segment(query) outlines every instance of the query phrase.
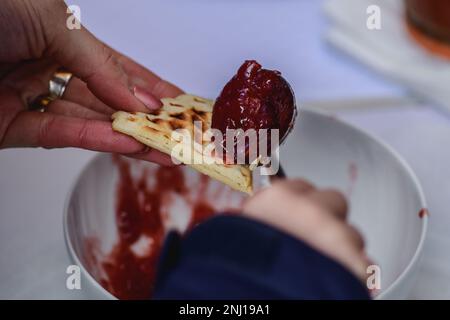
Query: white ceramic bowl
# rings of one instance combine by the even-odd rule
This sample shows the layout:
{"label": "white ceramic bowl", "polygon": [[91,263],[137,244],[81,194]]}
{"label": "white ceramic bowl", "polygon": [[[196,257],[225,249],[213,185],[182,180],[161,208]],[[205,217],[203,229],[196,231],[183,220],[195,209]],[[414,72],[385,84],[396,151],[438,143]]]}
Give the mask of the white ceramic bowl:
{"label": "white ceramic bowl", "polygon": [[[378,299],[406,298],[416,270],[425,237],[428,217],[419,218],[419,211],[426,206],[424,196],[418,181],[411,169],[399,155],[386,145],[362,131],[329,116],[308,110],[301,111],[295,128],[281,152],[281,161],[288,176],[305,178],[322,187],[336,187],[348,195],[350,202],[350,220],[361,230],[365,237],[369,256],[381,267],[381,288]],[[74,263],[81,266],[83,275],[83,288],[87,297],[98,298],[115,298],[96,282],[99,272],[86,261],[86,238],[93,237],[98,238],[100,251],[107,253],[117,239],[115,220],[115,195],[118,177],[116,169],[109,155],[99,155],[84,169],[68,197],[64,218],[64,231],[69,254]],[[181,207],[177,207],[173,218],[182,226],[186,218],[186,210]],[[189,185],[195,186],[198,175],[188,168],[184,168],[188,173]],[[217,197],[219,208],[230,199]],[[133,168],[139,171],[142,163]]]}

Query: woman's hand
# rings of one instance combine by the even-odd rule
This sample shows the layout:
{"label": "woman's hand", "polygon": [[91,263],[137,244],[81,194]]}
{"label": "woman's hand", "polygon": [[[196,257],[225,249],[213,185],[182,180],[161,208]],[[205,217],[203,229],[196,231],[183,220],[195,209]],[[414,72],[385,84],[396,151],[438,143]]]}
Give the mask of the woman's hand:
{"label": "woman's hand", "polygon": [[[74,147],[107,152],[121,153],[165,164],[171,163],[170,158],[154,150],[150,150],[130,137],[114,132],[111,128],[109,117],[115,110],[146,111],[160,107],[160,99],[164,97],[177,96],[181,90],[150,72],[130,59],[113,50],[97,39],[84,28],[69,30],[66,25],[68,15],[66,6],[62,0],[3,0],[0,9],[0,92],[0,148],[17,147],[43,147],[47,148]],[[44,113],[28,111],[29,106],[39,96],[48,94],[48,85],[53,73],[62,67],[74,75],[67,88],[62,99],[52,101]]]}
{"label": "woman's hand", "polygon": [[334,190],[319,190],[304,180],[293,180],[283,181],[279,180],[271,187],[259,192],[245,202],[243,210],[245,215],[275,227],[289,234],[302,240],[325,255],[332,258],[340,263],[364,282],[367,277],[366,269],[371,263],[365,254],[363,238],[357,230],[346,222],[347,210],[347,204],[345,198],[338,192]]}

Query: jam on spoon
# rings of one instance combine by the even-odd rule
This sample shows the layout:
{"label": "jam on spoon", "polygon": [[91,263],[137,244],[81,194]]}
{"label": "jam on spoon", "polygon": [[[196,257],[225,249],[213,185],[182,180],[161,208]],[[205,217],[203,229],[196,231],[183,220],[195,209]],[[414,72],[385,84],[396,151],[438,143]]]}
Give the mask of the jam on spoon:
{"label": "jam on spoon", "polygon": [[[292,127],[296,114],[295,98],[292,89],[286,80],[282,77],[280,72],[265,69],[257,62],[253,60],[247,60],[239,69],[236,75],[227,83],[219,96],[216,100],[214,105],[212,119],[212,128],[220,130],[224,136],[224,140],[222,147],[225,149],[226,135],[227,129],[241,129],[245,131],[249,129],[254,129],[257,133],[259,129],[279,129],[280,144],[287,135]],[[245,144],[246,164],[253,163],[254,159],[249,158],[248,141]],[[268,146],[267,151],[271,150],[270,145],[270,134],[267,134]],[[236,161],[237,153],[235,148],[234,153]],[[229,153],[230,150],[225,150],[225,153]]]}

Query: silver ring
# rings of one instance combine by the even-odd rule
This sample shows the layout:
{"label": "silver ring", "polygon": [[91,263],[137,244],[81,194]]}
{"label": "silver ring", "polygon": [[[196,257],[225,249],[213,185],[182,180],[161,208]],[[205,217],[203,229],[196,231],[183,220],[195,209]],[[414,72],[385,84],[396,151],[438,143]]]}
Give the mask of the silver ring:
{"label": "silver ring", "polygon": [[62,97],[68,85],[68,84],[72,77],[72,73],[71,73],[64,71],[58,71],[56,72],[55,72],[52,78],[49,83],[49,93],[50,97],[54,99],[58,99]]}
{"label": "silver ring", "polygon": [[41,112],[44,112],[47,106],[53,101],[62,97],[72,77],[72,73],[61,70],[57,70],[53,75],[52,78],[49,82],[49,93],[45,95],[42,95],[38,97],[30,104],[29,109],[32,110],[37,110]]}

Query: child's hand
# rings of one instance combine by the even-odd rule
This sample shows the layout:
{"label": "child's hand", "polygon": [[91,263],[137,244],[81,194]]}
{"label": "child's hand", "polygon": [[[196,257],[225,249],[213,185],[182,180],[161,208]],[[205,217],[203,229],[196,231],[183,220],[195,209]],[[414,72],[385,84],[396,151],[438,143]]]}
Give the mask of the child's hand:
{"label": "child's hand", "polygon": [[275,227],[302,240],[325,255],[334,259],[351,271],[364,282],[367,276],[366,270],[371,263],[364,252],[364,242],[360,233],[346,221],[348,207],[345,198],[338,192],[334,190],[320,190],[303,180],[288,180],[274,183],[272,187],[262,190],[246,201],[243,210],[245,215]]}

